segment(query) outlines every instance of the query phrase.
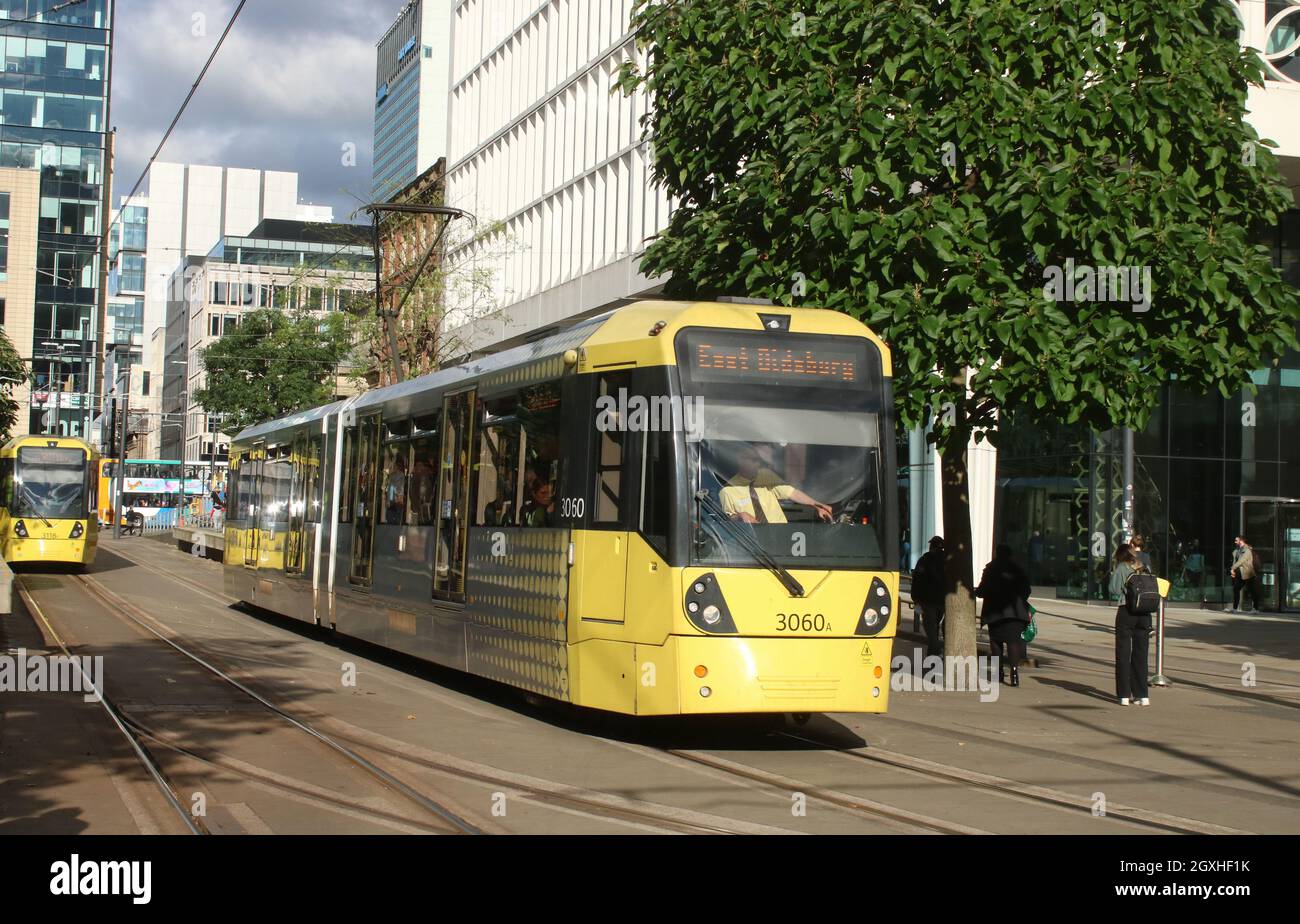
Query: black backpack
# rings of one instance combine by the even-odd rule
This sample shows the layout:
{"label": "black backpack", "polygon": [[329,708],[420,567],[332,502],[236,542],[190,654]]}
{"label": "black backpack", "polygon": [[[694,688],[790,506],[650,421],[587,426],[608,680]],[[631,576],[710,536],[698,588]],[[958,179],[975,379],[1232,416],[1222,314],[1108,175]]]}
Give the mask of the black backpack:
{"label": "black backpack", "polygon": [[1124,591],[1125,605],[1131,615],[1155,614],[1159,608],[1160,594],[1156,577],[1147,570],[1135,570],[1125,582]]}

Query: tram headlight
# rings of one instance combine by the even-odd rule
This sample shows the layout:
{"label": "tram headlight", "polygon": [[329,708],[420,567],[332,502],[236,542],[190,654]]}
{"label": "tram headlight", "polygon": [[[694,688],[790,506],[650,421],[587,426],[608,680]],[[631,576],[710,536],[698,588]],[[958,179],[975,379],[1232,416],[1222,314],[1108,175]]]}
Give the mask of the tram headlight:
{"label": "tram headlight", "polygon": [[855,634],[861,636],[875,635],[882,631],[889,625],[892,606],[892,596],[881,578],[873,576],[857,625]]}
{"label": "tram headlight", "polygon": [[81,522],[76,522],[73,527],[70,536],[71,539],[79,539],[84,533],[84,529]]}
{"label": "tram headlight", "polygon": [[701,575],[689,583],[683,604],[687,618],[694,627],[704,632],[712,634],[723,633],[736,633],[737,629],[715,575],[710,573]]}
{"label": "tram headlight", "polygon": [[14,528],[15,534],[18,538],[24,539],[28,538],[28,532],[23,521],[21,520],[17,520]]}

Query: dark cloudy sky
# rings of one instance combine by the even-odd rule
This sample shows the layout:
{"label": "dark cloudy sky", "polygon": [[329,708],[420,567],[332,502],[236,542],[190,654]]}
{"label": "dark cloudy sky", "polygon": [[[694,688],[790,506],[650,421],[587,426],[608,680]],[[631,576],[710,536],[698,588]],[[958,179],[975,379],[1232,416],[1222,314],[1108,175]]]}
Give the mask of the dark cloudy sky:
{"label": "dark cloudy sky", "polygon": [[[344,220],[368,196],[371,179],[375,45],[403,5],[401,0],[250,0],[159,160],[290,171],[300,173],[300,200],[334,207],[336,220]],[[118,128],[114,205],[134,184],[234,10],[235,0],[119,0],[117,9],[111,121]],[[356,144],[356,166],[343,166],[343,144]]]}

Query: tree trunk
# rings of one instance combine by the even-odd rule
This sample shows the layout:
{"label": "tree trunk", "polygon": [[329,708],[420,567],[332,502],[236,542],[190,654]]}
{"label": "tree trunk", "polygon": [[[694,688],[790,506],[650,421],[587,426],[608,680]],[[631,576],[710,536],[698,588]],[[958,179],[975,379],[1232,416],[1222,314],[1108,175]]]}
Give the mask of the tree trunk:
{"label": "tree trunk", "polygon": [[967,437],[949,440],[949,450],[941,452],[943,489],[942,494],[945,553],[945,657],[974,657],[977,653],[977,623],[972,562],[972,539],[969,484],[966,451]]}

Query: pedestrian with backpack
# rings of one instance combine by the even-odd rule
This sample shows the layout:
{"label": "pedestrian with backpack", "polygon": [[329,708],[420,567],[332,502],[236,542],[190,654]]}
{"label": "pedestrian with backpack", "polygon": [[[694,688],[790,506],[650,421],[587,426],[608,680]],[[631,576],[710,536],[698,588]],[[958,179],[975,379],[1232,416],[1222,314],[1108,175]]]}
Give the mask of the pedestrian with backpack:
{"label": "pedestrian with backpack", "polygon": [[1135,703],[1149,707],[1148,672],[1149,646],[1153,616],[1158,612],[1160,600],[1159,588],[1155,576],[1145,567],[1126,542],[1116,550],[1110,582],[1111,595],[1119,600],[1115,619],[1116,689],[1119,704],[1125,706]]}
{"label": "pedestrian with backpack", "polygon": [[1260,607],[1259,602],[1258,575],[1261,565],[1259,556],[1243,536],[1236,536],[1234,542],[1236,547],[1233,556],[1233,560],[1229,570],[1233,588],[1233,604],[1230,612],[1238,614],[1243,589],[1248,589],[1253,609],[1247,612],[1257,613]]}

